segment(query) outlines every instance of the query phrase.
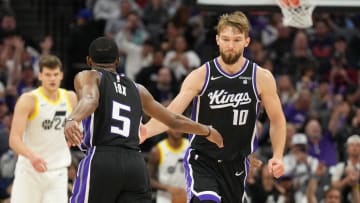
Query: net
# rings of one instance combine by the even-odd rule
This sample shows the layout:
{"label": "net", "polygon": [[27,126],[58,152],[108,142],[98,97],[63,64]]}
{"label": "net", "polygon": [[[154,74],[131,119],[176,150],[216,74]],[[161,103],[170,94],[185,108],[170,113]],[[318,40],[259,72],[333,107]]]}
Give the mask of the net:
{"label": "net", "polygon": [[290,26],[298,28],[307,28],[312,26],[313,25],[312,18],[312,14],[314,9],[316,5],[316,0],[277,0],[278,5],[281,9],[283,16],[283,24],[287,26]]}

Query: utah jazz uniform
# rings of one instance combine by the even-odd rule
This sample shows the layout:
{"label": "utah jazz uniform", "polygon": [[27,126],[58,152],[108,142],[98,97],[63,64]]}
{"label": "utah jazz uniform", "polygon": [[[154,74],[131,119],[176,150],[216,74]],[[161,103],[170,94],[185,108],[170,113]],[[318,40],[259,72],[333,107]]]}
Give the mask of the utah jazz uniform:
{"label": "utah jazz uniform", "polygon": [[[182,143],[180,147],[176,149],[169,145],[168,138],[162,141],[157,144],[157,149],[158,147],[160,153],[160,157],[158,169],[158,179],[160,183],[172,186],[186,189],[186,182],[184,178],[185,177],[184,173],[183,160],[186,150],[189,145],[188,139],[182,138]],[[156,203],[171,203],[171,194],[164,191],[158,190],[156,197]]]}
{"label": "utah jazz uniform", "polygon": [[79,165],[77,176],[73,190],[73,194],[70,200],[73,203],[82,203],[87,202],[92,203],[109,202],[114,203],[119,202],[147,202],[151,200],[149,177],[146,168],[144,159],[139,151],[139,129],[142,113],[142,107],[139,93],[135,83],[126,77],[103,69],[95,69],[101,77],[99,88],[100,95],[99,99],[99,103],[96,111],[87,118],[83,120],[84,136],[81,147],[86,150],[86,155],[82,160]]}
{"label": "utah jazz uniform", "polygon": [[244,190],[245,182],[248,171],[248,164],[247,155],[253,151],[256,147],[257,142],[256,135],[256,121],[259,108],[260,100],[257,93],[256,82],[256,64],[247,60],[239,72],[231,75],[227,74],[222,68],[216,59],[206,63],[206,79],[200,94],[193,100],[192,119],[201,123],[211,125],[222,134],[224,143],[224,148],[220,149],[213,143],[201,136],[190,135],[191,146],[187,151],[184,162],[186,170],[186,175],[188,187],[188,198],[195,196],[201,200],[212,200],[217,202],[236,203],[245,201],[246,193],[240,192]]}
{"label": "utah jazz uniform", "polygon": [[[67,91],[63,89],[58,89],[59,96],[57,101],[50,101],[43,93],[40,87],[30,93],[35,96],[36,100],[35,110],[28,120],[26,128],[24,132],[23,139],[24,144],[32,151],[39,155],[46,161],[48,170],[44,173],[40,173],[35,170],[28,159],[20,155],[16,164],[15,177],[12,193],[11,202],[39,202],[40,198],[47,202],[67,202],[67,168],[70,164],[71,160],[70,152],[66,142],[63,128],[65,119],[70,113],[72,109],[68,97]],[[34,198],[31,200],[28,199],[29,196]],[[43,195],[46,190],[46,196]]]}

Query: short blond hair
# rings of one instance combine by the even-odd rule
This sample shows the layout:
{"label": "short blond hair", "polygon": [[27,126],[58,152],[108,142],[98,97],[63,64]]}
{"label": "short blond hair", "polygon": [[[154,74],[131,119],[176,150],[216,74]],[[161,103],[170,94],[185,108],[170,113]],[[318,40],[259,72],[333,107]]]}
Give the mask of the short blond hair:
{"label": "short blond hair", "polygon": [[41,73],[43,69],[45,67],[52,69],[60,68],[61,71],[62,69],[62,65],[61,61],[57,56],[53,55],[47,55],[40,57],[39,63],[40,71]]}
{"label": "short blond hair", "polygon": [[231,26],[237,29],[242,33],[244,33],[246,37],[249,35],[250,25],[248,19],[244,13],[239,11],[238,11],[228,14],[224,14],[220,16],[219,21],[216,27],[217,33],[219,34],[222,29],[227,26]]}

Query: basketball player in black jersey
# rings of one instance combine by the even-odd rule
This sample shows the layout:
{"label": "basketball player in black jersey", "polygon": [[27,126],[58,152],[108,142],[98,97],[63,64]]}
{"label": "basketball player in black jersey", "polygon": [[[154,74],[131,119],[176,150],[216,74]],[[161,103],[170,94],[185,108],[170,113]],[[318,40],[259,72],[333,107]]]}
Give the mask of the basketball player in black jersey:
{"label": "basketball player in black jersey", "polygon": [[[86,155],[79,165],[77,176],[73,189],[73,194],[70,199],[70,203],[151,203],[151,198],[148,174],[144,159],[139,151],[139,126],[141,121],[142,111],[164,123],[174,130],[179,131],[204,135],[207,139],[222,148],[222,136],[213,128],[195,122],[183,116],[173,114],[153,99],[150,93],[143,87],[135,83],[123,75],[116,74],[116,68],[119,62],[118,49],[114,41],[105,37],[100,37],[90,44],[87,62],[93,70],[80,72],[75,78],[74,85],[80,101],[68,118],[65,127],[65,135],[69,142],[77,145],[82,149],[86,150]],[[83,138],[78,124],[81,120],[83,124]]]}
{"label": "basketball player in black jersey", "polygon": [[[221,55],[216,57],[190,73],[183,82],[180,92],[168,107],[172,112],[182,113],[192,100],[193,102],[192,120],[214,126],[222,134],[224,141],[224,146],[221,150],[213,144],[197,134],[190,135],[191,145],[184,158],[188,188],[187,192],[188,200],[193,203],[203,202],[212,203],[216,202],[231,203],[246,202],[245,182],[249,169],[248,155],[256,149],[257,143],[256,122],[260,104],[264,107],[270,120],[270,133],[273,151],[273,156],[268,162],[268,170],[277,178],[283,174],[284,168],[282,161],[285,141],[285,120],[280,101],[277,94],[275,81],[271,73],[243,56],[244,49],[250,43],[249,32],[249,23],[247,17],[241,12],[236,12],[229,14],[224,14],[218,20],[216,41]],[[162,132],[167,129],[153,118],[146,126],[148,135],[144,139]]]}

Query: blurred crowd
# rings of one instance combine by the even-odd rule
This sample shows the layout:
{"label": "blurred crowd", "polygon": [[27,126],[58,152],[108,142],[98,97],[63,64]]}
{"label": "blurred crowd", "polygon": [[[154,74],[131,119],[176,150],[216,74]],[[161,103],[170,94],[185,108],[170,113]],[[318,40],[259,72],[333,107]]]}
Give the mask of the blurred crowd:
{"label": "blurred crowd", "polygon": [[[314,13],[313,18],[314,25],[307,29],[299,29],[283,26],[281,12],[246,12],[251,24],[251,42],[244,55],[261,66],[271,71],[276,78],[279,96],[281,100],[287,121],[287,140],[284,158],[285,175],[279,179],[273,179],[264,167],[252,170],[248,175],[248,195],[254,203],[297,202],[320,202],[332,197],[342,203],[360,201],[359,187],[360,181],[360,19],[360,13]],[[198,8],[192,0],[89,0],[83,2],[84,7],[77,11],[72,23],[68,25],[70,30],[67,36],[63,37],[62,43],[66,44],[66,54],[63,60],[65,76],[63,83],[64,88],[73,89],[73,79],[76,73],[88,68],[85,63],[89,43],[98,36],[106,35],[115,39],[121,54],[121,64],[118,68],[118,72],[125,73],[128,77],[145,86],[159,102],[166,106],[176,95],[185,76],[206,61],[218,55],[215,39],[216,33],[214,29],[217,18],[222,12],[209,11]],[[6,199],[10,196],[16,156],[8,147],[8,138],[14,105],[19,95],[37,87],[38,61],[40,56],[55,53],[52,34],[41,36],[26,36],[17,25],[16,14],[9,7],[0,10],[0,189],[0,199]],[[269,122],[265,111],[259,114],[258,148],[255,155],[265,163],[272,154],[269,139]],[[145,158],[160,140],[167,138],[165,134],[146,141],[141,147]],[[77,164],[82,155],[74,148],[73,162],[69,170],[69,189],[76,173]],[[171,170],[160,170],[164,173],[171,173]],[[148,119],[145,115],[144,122]]]}

